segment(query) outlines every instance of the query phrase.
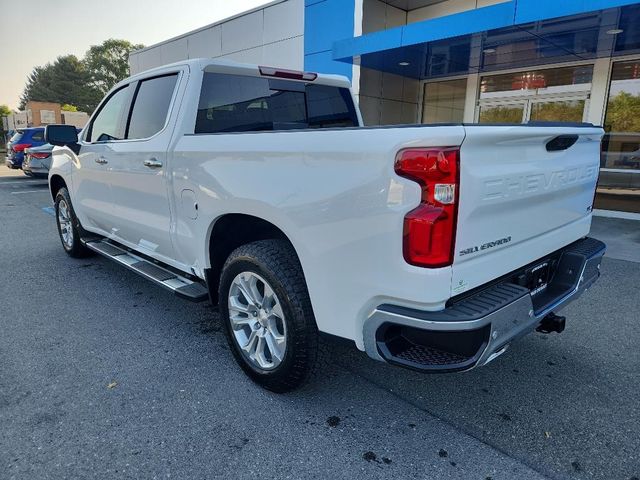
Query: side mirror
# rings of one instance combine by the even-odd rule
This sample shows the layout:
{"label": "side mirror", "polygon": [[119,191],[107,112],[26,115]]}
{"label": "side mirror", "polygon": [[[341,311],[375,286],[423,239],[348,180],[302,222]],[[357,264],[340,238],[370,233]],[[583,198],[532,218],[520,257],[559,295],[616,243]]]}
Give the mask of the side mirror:
{"label": "side mirror", "polygon": [[45,140],[50,144],[57,146],[67,146],[77,154],[79,152],[78,133],[75,126],[71,125],[57,124],[53,124],[45,126]]}

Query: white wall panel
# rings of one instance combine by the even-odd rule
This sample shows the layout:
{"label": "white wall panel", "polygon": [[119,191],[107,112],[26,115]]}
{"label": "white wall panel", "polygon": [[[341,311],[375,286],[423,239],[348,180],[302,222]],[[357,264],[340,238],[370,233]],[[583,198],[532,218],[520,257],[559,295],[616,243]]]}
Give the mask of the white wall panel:
{"label": "white wall panel", "polygon": [[500,3],[503,3],[510,0],[477,0],[477,8],[485,7],[488,6]]}
{"label": "white wall panel", "polygon": [[407,19],[408,24],[430,19],[449,15],[505,2],[510,0],[447,0],[442,2],[417,9],[408,12]]}
{"label": "white wall panel", "polygon": [[364,124],[367,125],[379,125],[380,123],[381,99],[376,97],[371,97],[363,95],[360,95],[358,101]]}
{"label": "white wall panel", "polygon": [[403,99],[403,83],[404,77],[384,72],[382,75],[382,98],[391,100],[402,101]]}
{"label": "white wall panel", "polygon": [[237,61],[237,62],[253,64],[263,64],[263,46],[253,48],[249,49],[224,55],[217,58],[220,58]]}
{"label": "white wall panel", "polygon": [[379,0],[365,0],[363,5],[362,34],[374,32],[405,25],[407,20],[407,14],[404,10],[394,7]]}
{"label": "white wall panel", "polygon": [[196,58],[217,57],[222,54],[221,39],[221,26],[214,26],[203,30],[202,30],[186,37],[188,42],[188,54],[189,58]]}
{"label": "white wall panel", "polygon": [[384,99],[381,99],[381,112],[380,121],[382,125],[387,125],[400,124],[404,123],[402,113],[402,102]]}
{"label": "white wall panel", "polygon": [[176,62],[182,60],[188,59],[187,44],[187,38],[183,37],[172,41],[165,44],[161,46],[161,57],[163,64],[167,64]]}
{"label": "white wall panel", "polygon": [[412,23],[420,21],[439,17],[453,14],[469,10],[472,10],[476,8],[476,0],[449,0],[424,7],[408,12],[408,23]]}
{"label": "white wall panel", "polygon": [[163,65],[161,54],[161,47],[154,47],[139,53],[139,67],[140,71],[144,71],[155,67]]}
{"label": "white wall panel", "polygon": [[264,14],[262,10],[233,19],[222,24],[222,51],[223,55],[260,46],[264,43],[262,42],[264,26]]}
{"label": "white wall panel", "polygon": [[270,66],[299,70],[304,70],[304,42],[302,36],[297,37],[269,44],[263,46],[262,64]]}
{"label": "white wall panel", "polygon": [[304,0],[287,0],[230,19],[184,35],[133,53],[130,57],[130,69],[134,73],[188,58],[226,58],[241,62],[260,64],[268,64],[285,68],[302,69],[304,64]]}
{"label": "white wall panel", "polygon": [[298,36],[304,35],[304,0],[290,0],[264,9],[264,24],[263,43],[266,44]]}
{"label": "white wall panel", "polygon": [[139,64],[139,54],[135,53],[129,56],[130,75],[131,74],[135,74],[141,71]]}

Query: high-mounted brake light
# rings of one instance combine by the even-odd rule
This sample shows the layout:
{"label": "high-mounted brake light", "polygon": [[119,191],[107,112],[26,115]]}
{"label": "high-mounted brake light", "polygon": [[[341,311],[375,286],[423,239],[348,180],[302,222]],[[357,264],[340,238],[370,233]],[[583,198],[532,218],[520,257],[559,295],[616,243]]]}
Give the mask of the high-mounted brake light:
{"label": "high-mounted brake light", "polygon": [[441,148],[409,149],[399,151],[395,163],[395,171],[399,175],[419,183],[422,189],[421,204],[405,216],[403,238],[403,251],[405,260],[412,265],[434,268],[453,264],[457,215],[457,203],[459,187],[459,163],[460,151],[458,147],[445,147]]}
{"label": "high-mounted brake light", "polygon": [[317,79],[318,76],[317,73],[283,69],[275,68],[271,67],[259,66],[260,75],[274,77],[297,80],[313,81]]}
{"label": "high-mounted brake light", "polygon": [[28,148],[32,146],[32,144],[29,144],[26,143],[22,144],[16,144],[10,147],[15,152],[21,152]]}

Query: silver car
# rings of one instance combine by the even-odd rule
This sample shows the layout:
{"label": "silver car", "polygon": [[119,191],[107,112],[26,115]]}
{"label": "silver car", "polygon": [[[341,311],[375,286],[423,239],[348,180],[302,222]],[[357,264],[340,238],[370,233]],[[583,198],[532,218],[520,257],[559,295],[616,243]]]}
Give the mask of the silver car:
{"label": "silver car", "polygon": [[22,165],[22,169],[25,174],[29,176],[44,178],[48,177],[49,170],[51,165],[53,145],[47,143],[47,144],[36,147],[27,148],[25,151],[25,156]]}

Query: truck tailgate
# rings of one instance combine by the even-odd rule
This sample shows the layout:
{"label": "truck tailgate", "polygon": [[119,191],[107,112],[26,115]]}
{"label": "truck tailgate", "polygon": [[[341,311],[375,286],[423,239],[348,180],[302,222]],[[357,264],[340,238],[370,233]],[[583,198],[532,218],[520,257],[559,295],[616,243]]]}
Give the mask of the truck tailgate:
{"label": "truck tailgate", "polygon": [[460,151],[460,186],[457,230],[452,281],[452,296],[462,293],[530,263],[586,235],[590,228],[592,203],[599,171],[600,141],[603,133],[602,129],[593,127],[549,126],[477,126],[465,126],[466,135]]}

